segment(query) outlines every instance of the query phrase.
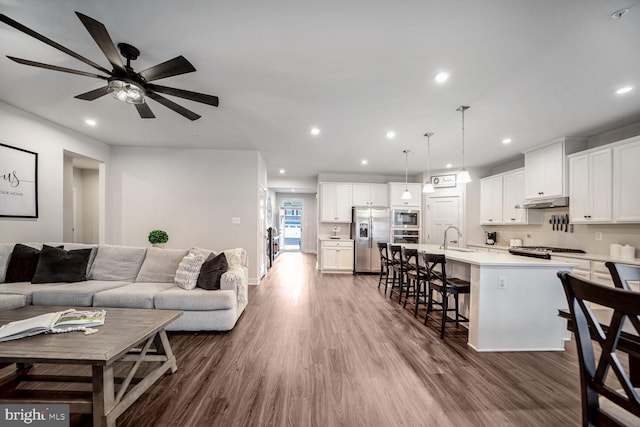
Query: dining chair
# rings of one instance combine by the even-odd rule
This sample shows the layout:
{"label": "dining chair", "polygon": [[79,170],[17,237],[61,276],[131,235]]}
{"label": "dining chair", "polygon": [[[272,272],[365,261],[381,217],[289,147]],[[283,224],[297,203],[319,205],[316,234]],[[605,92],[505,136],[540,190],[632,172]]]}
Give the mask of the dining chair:
{"label": "dining chair", "polygon": [[[446,322],[455,322],[457,328],[460,322],[469,322],[468,318],[460,314],[459,309],[459,294],[470,294],[470,282],[466,280],[453,277],[448,277],[446,271],[446,258],[444,254],[435,254],[425,253],[424,258],[429,271],[427,312],[425,317],[424,324],[426,325],[431,313],[435,311],[442,313],[441,324],[440,338],[444,340],[445,328]],[[454,296],[454,307],[450,309],[449,302],[449,296]],[[441,298],[440,301],[435,300],[433,293],[434,291],[440,294]],[[454,312],[454,318],[449,317],[449,312]],[[434,305],[439,306],[439,309],[433,309]]]}
{"label": "dining chair", "polygon": [[[631,286],[629,282],[640,282],[640,266],[626,264],[614,262],[606,262],[605,265],[609,270],[615,285],[618,288],[629,290],[634,290]],[[636,290],[639,288],[635,286]]]}
{"label": "dining chair", "polygon": [[[557,273],[563,285],[575,330],[579,362],[582,406],[582,426],[640,426],[640,388],[633,387],[629,374],[617,355],[621,351],[617,346],[625,322],[636,334],[640,334],[640,293],[598,284],[573,275],[566,271],[561,271]],[[609,327],[603,327],[594,314],[589,302],[612,309],[612,314]],[[597,342],[598,352],[593,350]]]}

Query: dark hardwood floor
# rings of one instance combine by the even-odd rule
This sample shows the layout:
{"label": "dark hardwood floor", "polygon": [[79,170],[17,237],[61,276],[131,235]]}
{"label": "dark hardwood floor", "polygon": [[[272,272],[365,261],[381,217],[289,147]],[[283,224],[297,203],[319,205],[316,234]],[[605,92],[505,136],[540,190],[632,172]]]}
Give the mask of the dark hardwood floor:
{"label": "dark hardwood floor", "polygon": [[315,270],[315,256],[301,253],[282,253],[259,286],[250,288],[250,304],[230,333],[170,333],[170,341],[178,360],[178,372],[163,378],[118,419],[118,427],[165,426],[562,426],[580,425],[579,380],[575,345],[568,343],[566,352],[522,353],[477,353],[466,346],[466,330],[448,326],[446,340],[439,340],[436,322],[424,327],[421,316],[415,320],[409,306],[404,309],[377,289],[377,276],[321,274]]}

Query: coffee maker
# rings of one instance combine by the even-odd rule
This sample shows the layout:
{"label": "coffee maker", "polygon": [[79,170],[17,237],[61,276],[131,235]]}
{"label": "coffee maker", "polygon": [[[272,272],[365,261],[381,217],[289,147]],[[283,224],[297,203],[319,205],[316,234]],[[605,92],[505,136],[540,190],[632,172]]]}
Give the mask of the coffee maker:
{"label": "coffee maker", "polygon": [[487,237],[485,243],[488,245],[495,245],[497,242],[497,232],[486,232]]}

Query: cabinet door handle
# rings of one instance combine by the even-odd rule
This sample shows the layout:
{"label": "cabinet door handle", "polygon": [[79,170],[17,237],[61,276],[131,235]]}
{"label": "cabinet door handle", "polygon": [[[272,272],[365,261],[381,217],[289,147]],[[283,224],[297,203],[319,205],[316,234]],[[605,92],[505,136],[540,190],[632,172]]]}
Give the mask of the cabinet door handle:
{"label": "cabinet door handle", "polygon": [[515,221],[516,219],[515,218],[511,218],[511,221]]}
{"label": "cabinet door handle", "polygon": [[543,195],[545,193],[543,192],[538,192],[539,195]]}

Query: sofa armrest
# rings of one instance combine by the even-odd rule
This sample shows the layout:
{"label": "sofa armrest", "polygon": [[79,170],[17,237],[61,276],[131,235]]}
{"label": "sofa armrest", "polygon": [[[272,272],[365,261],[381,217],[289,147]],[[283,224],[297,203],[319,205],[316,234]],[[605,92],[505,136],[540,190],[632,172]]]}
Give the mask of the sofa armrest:
{"label": "sofa armrest", "polygon": [[230,268],[221,276],[220,287],[221,290],[232,290],[236,292],[237,300],[240,305],[248,302],[248,269],[245,267],[235,266]]}

